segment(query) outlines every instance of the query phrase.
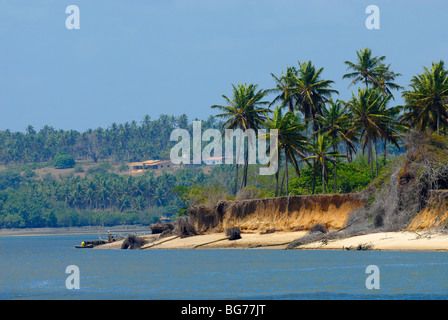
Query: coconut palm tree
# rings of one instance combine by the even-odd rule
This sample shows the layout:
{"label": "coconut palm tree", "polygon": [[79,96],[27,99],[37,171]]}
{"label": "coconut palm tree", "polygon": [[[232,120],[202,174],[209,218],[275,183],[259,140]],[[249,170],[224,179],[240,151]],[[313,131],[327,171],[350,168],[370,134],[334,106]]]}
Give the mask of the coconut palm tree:
{"label": "coconut palm tree", "polygon": [[297,77],[298,73],[297,68],[287,66],[286,73],[282,73],[281,77],[278,77],[271,73],[272,78],[273,77],[277,87],[271,89],[267,89],[265,93],[273,93],[277,94],[276,96],[269,105],[269,107],[280,102],[280,107],[287,107],[289,111],[294,112],[297,102],[296,96],[294,94],[294,77]]}
{"label": "coconut palm tree", "polygon": [[372,55],[372,51],[370,48],[360,49],[360,50],[356,52],[357,57],[357,61],[355,62],[346,61],[344,62],[349,70],[352,70],[352,72],[343,75],[343,79],[353,79],[349,86],[353,85],[359,82],[364,82],[367,88],[369,87],[369,83],[373,84],[375,87],[379,86],[378,80],[381,73],[384,72],[384,65],[383,61],[387,58],[384,56],[377,57]]}
{"label": "coconut palm tree", "polygon": [[405,112],[401,118],[405,123],[420,130],[430,129],[439,133],[441,124],[448,125],[448,72],[445,68],[444,63],[442,60],[437,63],[433,63],[430,69],[424,66],[424,72],[413,77],[410,84],[411,90],[403,92],[403,97],[405,101],[405,105],[403,108]]}
{"label": "coconut palm tree", "polygon": [[362,141],[362,146],[363,152],[368,148],[368,157],[371,168],[371,177],[373,180],[373,145],[376,151],[376,141],[382,137],[394,143],[399,147],[397,140],[398,134],[396,130],[398,122],[391,117],[391,113],[387,108],[387,104],[391,98],[391,95],[384,96],[379,89],[364,89],[358,88],[358,94],[352,93],[352,98],[346,103],[352,115],[352,125],[350,130],[358,134]]}
{"label": "coconut palm tree", "polygon": [[[337,153],[339,148],[339,142],[343,142],[346,144],[347,154],[351,154],[352,152],[356,152],[356,148],[355,144],[357,141],[356,137],[350,131],[350,113],[345,105],[340,100],[333,101],[331,98],[328,103],[328,108],[326,104],[322,110],[323,114],[318,116],[317,120],[320,124],[320,130],[314,134],[320,133],[329,135],[333,140],[333,152]],[[334,166],[334,192],[337,193],[337,166]]]}
{"label": "coconut palm tree", "polygon": [[391,70],[390,69],[390,64],[386,66],[384,63],[380,63],[378,72],[376,76],[376,80],[377,84],[376,87],[381,89],[382,93],[385,95],[390,95],[394,98],[392,93],[391,90],[403,90],[404,88],[394,82],[395,78],[401,76],[401,74],[400,73],[396,73]]}
{"label": "coconut palm tree", "polygon": [[292,75],[292,80],[294,87],[293,93],[297,102],[297,107],[304,117],[306,122],[313,121],[313,129],[316,131],[319,125],[316,120],[318,115],[322,115],[322,108],[324,103],[328,101],[332,94],[338,94],[338,91],[331,89],[331,86],[335,81],[321,79],[321,75],[323,71],[323,68],[317,69],[310,61],[306,62],[299,62],[299,68],[297,71],[298,75]]}
{"label": "coconut palm tree", "polygon": [[[266,97],[266,92],[263,90],[257,90],[258,86],[255,84],[239,84],[236,86],[232,84],[233,94],[232,99],[223,94],[222,96],[226,101],[228,105],[214,105],[210,108],[222,110],[224,112],[215,116],[226,119],[222,126],[222,129],[240,129],[245,130],[252,129],[257,130],[266,119],[266,114],[272,112],[267,108],[262,107],[270,102],[266,101],[261,101]],[[242,183],[242,187],[245,187],[247,183],[247,177],[249,146],[249,140],[246,145]],[[238,160],[236,163],[236,172],[234,193],[237,194],[238,172]]]}
{"label": "coconut palm tree", "polygon": [[[268,132],[265,137],[269,138],[270,136],[269,130],[275,129],[277,130],[278,138],[277,149],[278,155],[284,154],[284,158],[285,162],[284,167],[284,175],[286,175],[286,190],[288,196],[289,194],[289,187],[288,164],[289,160],[292,163],[298,176],[300,176],[300,168],[298,163],[297,156],[303,160],[306,156],[307,137],[302,133],[306,130],[306,126],[301,121],[300,117],[292,112],[289,111],[284,114],[282,112],[282,106],[277,106],[274,111],[272,118],[268,118],[264,124]],[[276,179],[276,183],[275,196],[278,196],[279,178],[279,170],[275,173]],[[281,188],[283,188],[283,182],[282,180]]]}
{"label": "coconut palm tree", "polygon": [[312,192],[314,195],[316,181],[317,169],[320,164],[322,173],[322,179],[323,193],[326,193],[326,181],[328,177],[327,168],[328,170],[328,162],[332,163],[336,166],[337,165],[336,160],[345,156],[331,150],[336,142],[330,135],[326,134],[319,134],[317,135],[317,139],[313,140],[308,143],[308,150],[311,155],[303,159],[305,160],[312,159],[314,160],[313,171],[313,188]]}

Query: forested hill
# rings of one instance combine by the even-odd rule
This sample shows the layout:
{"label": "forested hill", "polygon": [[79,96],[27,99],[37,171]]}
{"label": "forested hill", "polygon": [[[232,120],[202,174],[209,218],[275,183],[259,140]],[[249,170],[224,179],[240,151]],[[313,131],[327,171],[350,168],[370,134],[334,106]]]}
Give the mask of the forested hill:
{"label": "forested hill", "polygon": [[[175,188],[190,188],[194,185],[210,186],[218,181],[224,186],[229,185],[228,179],[232,165],[213,169],[211,174],[203,174],[206,169],[193,166],[165,172],[148,172],[137,174],[129,174],[129,162],[157,159],[169,159],[170,149],[175,142],[170,142],[170,133],[177,128],[187,129],[192,133],[192,122],[188,120],[186,115],[176,116],[161,115],[158,119],[152,121],[148,115],[139,124],[135,121],[119,124],[113,123],[110,127],[93,129],[82,132],[71,130],[57,130],[49,126],[45,126],[37,132],[31,125],[27,127],[25,132],[0,131],[0,228],[55,227],[83,226],[87,225],[146,224],[153,223],[161,216],[172,216],[177,214],[186,204]],[[220,128],[222,124],[212,117],[202,122],[202,128]],[[60,155],[68,156],[72,163],[68,166],[57,166],[58,158],[64,162]]]}
{"label": "forested hill", "polygon": [[[57,153],[69,153],[77,160],[91,160],[95,162],[99,160],[118,161],[138,161],[150,159],[169,159],[170,149],[174,142],[170,142],[170,133],[177,128],[191,130],[192,123],[184,114],[179,116],[161,115],[158,119],[152,120],[147,114],[140,123],[134,121],[121,124],[113,123],[107,128],[90,129],[84,132],[79,132],[75,130],[59,130],[47,125],[37,131],[33,126],[29,125],[24,132],[0,131],[0,165],[21,164],[52,161]],[[201,123],[203,129],[220,127],[214,117],[210,117]]]}

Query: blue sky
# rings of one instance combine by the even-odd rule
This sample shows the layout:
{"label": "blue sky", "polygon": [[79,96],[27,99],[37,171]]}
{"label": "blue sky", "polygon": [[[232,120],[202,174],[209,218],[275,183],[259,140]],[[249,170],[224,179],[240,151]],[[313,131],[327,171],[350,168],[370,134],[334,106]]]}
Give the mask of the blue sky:
{"label": "blue sky", "polygon": [[[155,119],[161,114],[179,115],[185,113],[192,119],[205,119],[214,113],[209,106],[224,103],[221,94],[231,95],[231,83],[257,83],[263,90],[275,86],[270,73],[278,75],[289,65],[297,65],[297,61],[311,60],[317,67],[324,67],[323,77],[335,81],[334,88],[340,92],[340,99],[347,99],[355,87],[347,88],[350,82],[341,78],[346,71],[345,60],[355,61],[355,52],[361,48],[370,47],[375,55],[385,55],[393,71],[401,73],[398,83],[406,87],[411,77],[434,61],[447,60],[448,46],[446,39],[448,2],[443,0],[411,1],[396,0],[382,1],[342,1],[328,0],[306,1],[280,0],[181,0],[118,1],[80,0],[65,1],[47,0],[0,0],[0,130],[24,131],[29,123],[38,130],[47,124],[59,129],[85,130],[133,120],[141,121],[146,113]],[[66,17],[65,8],[73,4],[79,6],[81,29],[69,31],[65,25]],[[380,8],[380,30],[369,30],[365,27],[366,7],[373,4]]]}

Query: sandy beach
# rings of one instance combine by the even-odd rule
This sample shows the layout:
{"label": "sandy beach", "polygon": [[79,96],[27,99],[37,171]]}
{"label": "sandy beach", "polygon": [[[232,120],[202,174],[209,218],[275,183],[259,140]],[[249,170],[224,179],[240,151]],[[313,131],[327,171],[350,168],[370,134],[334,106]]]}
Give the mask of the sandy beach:
{"label": "sandy beach", "polygon": [[[219,240],[225,238],[225,233],[215,233],[195,236],[182,239],[174,236],[157,239],[158,235],[148,236],[144,237],[150,242],[143,246],[142,249],[232,249],[285,249],[290,242],[309,233],[305,231],[300,231],[296,232],[276,232],[268,234],[250,233],[241,233],[242,238],[237,240]],[[337,250],[355,249],[360,244],[370,246],[371,250],[423,251],[448,251],[448,234],[435,233],[395,232],[382,232],[351,237],[343,239],[333,240],[329,240],[325,243],[320,241],[297,247],[296,249],[314,249]],[[98,249],[120,249],[122,241],[103,245],[96,247]]]}

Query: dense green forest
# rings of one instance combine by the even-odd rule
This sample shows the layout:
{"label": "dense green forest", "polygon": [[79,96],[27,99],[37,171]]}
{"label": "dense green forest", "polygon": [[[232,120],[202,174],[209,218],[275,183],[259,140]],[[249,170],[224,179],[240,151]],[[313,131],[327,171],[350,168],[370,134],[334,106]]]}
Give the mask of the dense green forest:
{"label": "dense green forest", "polygon": [[[140,161],[150,159],[169,159],[171,145],[170,135],[173,130],[177,128],[192,130],[192,125],[185,114],[177,116],[162,115],[153,121],[149,115],[145,115],[140,124],[135,121],[122,124],[112,123],[110,127],[104,128],[91,129],[81,133],[75,130],[58,130],[46,125],[37,132],[30,124],[26,129],[26,133],[20,132],[0,131],[0,164],[21,164],[53,161],[58,152],[64,152],[71,155],[77,160],[86,159],[91,159],[95,162],[103,160],[116,161]],[[215,117],[210,116],[208,120],[202,121],[202,127],[206,129],[219,127]]]}
{"label": "dense green forest", "polygon": [[[445,135],[448,128],[448,74],[443,61],[434,62],[412,78],[407,90],[395,81],[402,75],[393,71],[385,56],[374,56],[370,48],[357,51],[355,61],[345,61],[348,73],[341,76],[353,91],[350,99],[344,101],[336,99],[339,93],[332,88],[334,81],[323,78],[323,68],[317,68],[311,61],[299,62],[297,66],[289,66],[279,75],[272,74],[273,86],[269,89],[259,89],[257,84],[232,84],[232,96],[222,95],[223,102],[210,107],[221,112],[202,122],[202,128],[235,129],[277,129],[278,133],[279,170],[272,176],[258,175],[258,165],[248,165],[247,141],[244,146],[246,150],[243,164],[205,166],[201,165],[185,165],[173,170],[158,173],[149,171],[138,176],[126,173],[127,162],[151,159],[169,159],[170,151],[175,142],[170,141],[170,134],[176,127],[192,131],[192,124],[186,115],[176,116],[163,115],[153,121],[148,115],[139,124],[135,121],[83,132],[59,130],[46,126],[37,132],[31,125],[24,132],[0,131],[0,227],[16,228],[54,226],[109,225],[124,223],[151,223],[163,215],[171,217],[184,214],[187,206],[199,204],[213,204],[222,199],[239,199],[322,193],[344,193],[360,191],[389,169],[387,164],[404,151],[405,136],[412,130],[429,132],[435,135]],[[62,175],[54,174],[38,175],[39,169],[47,167],[67,171]],[[405,104],[396,105],[394,95],[401,94]]]}

